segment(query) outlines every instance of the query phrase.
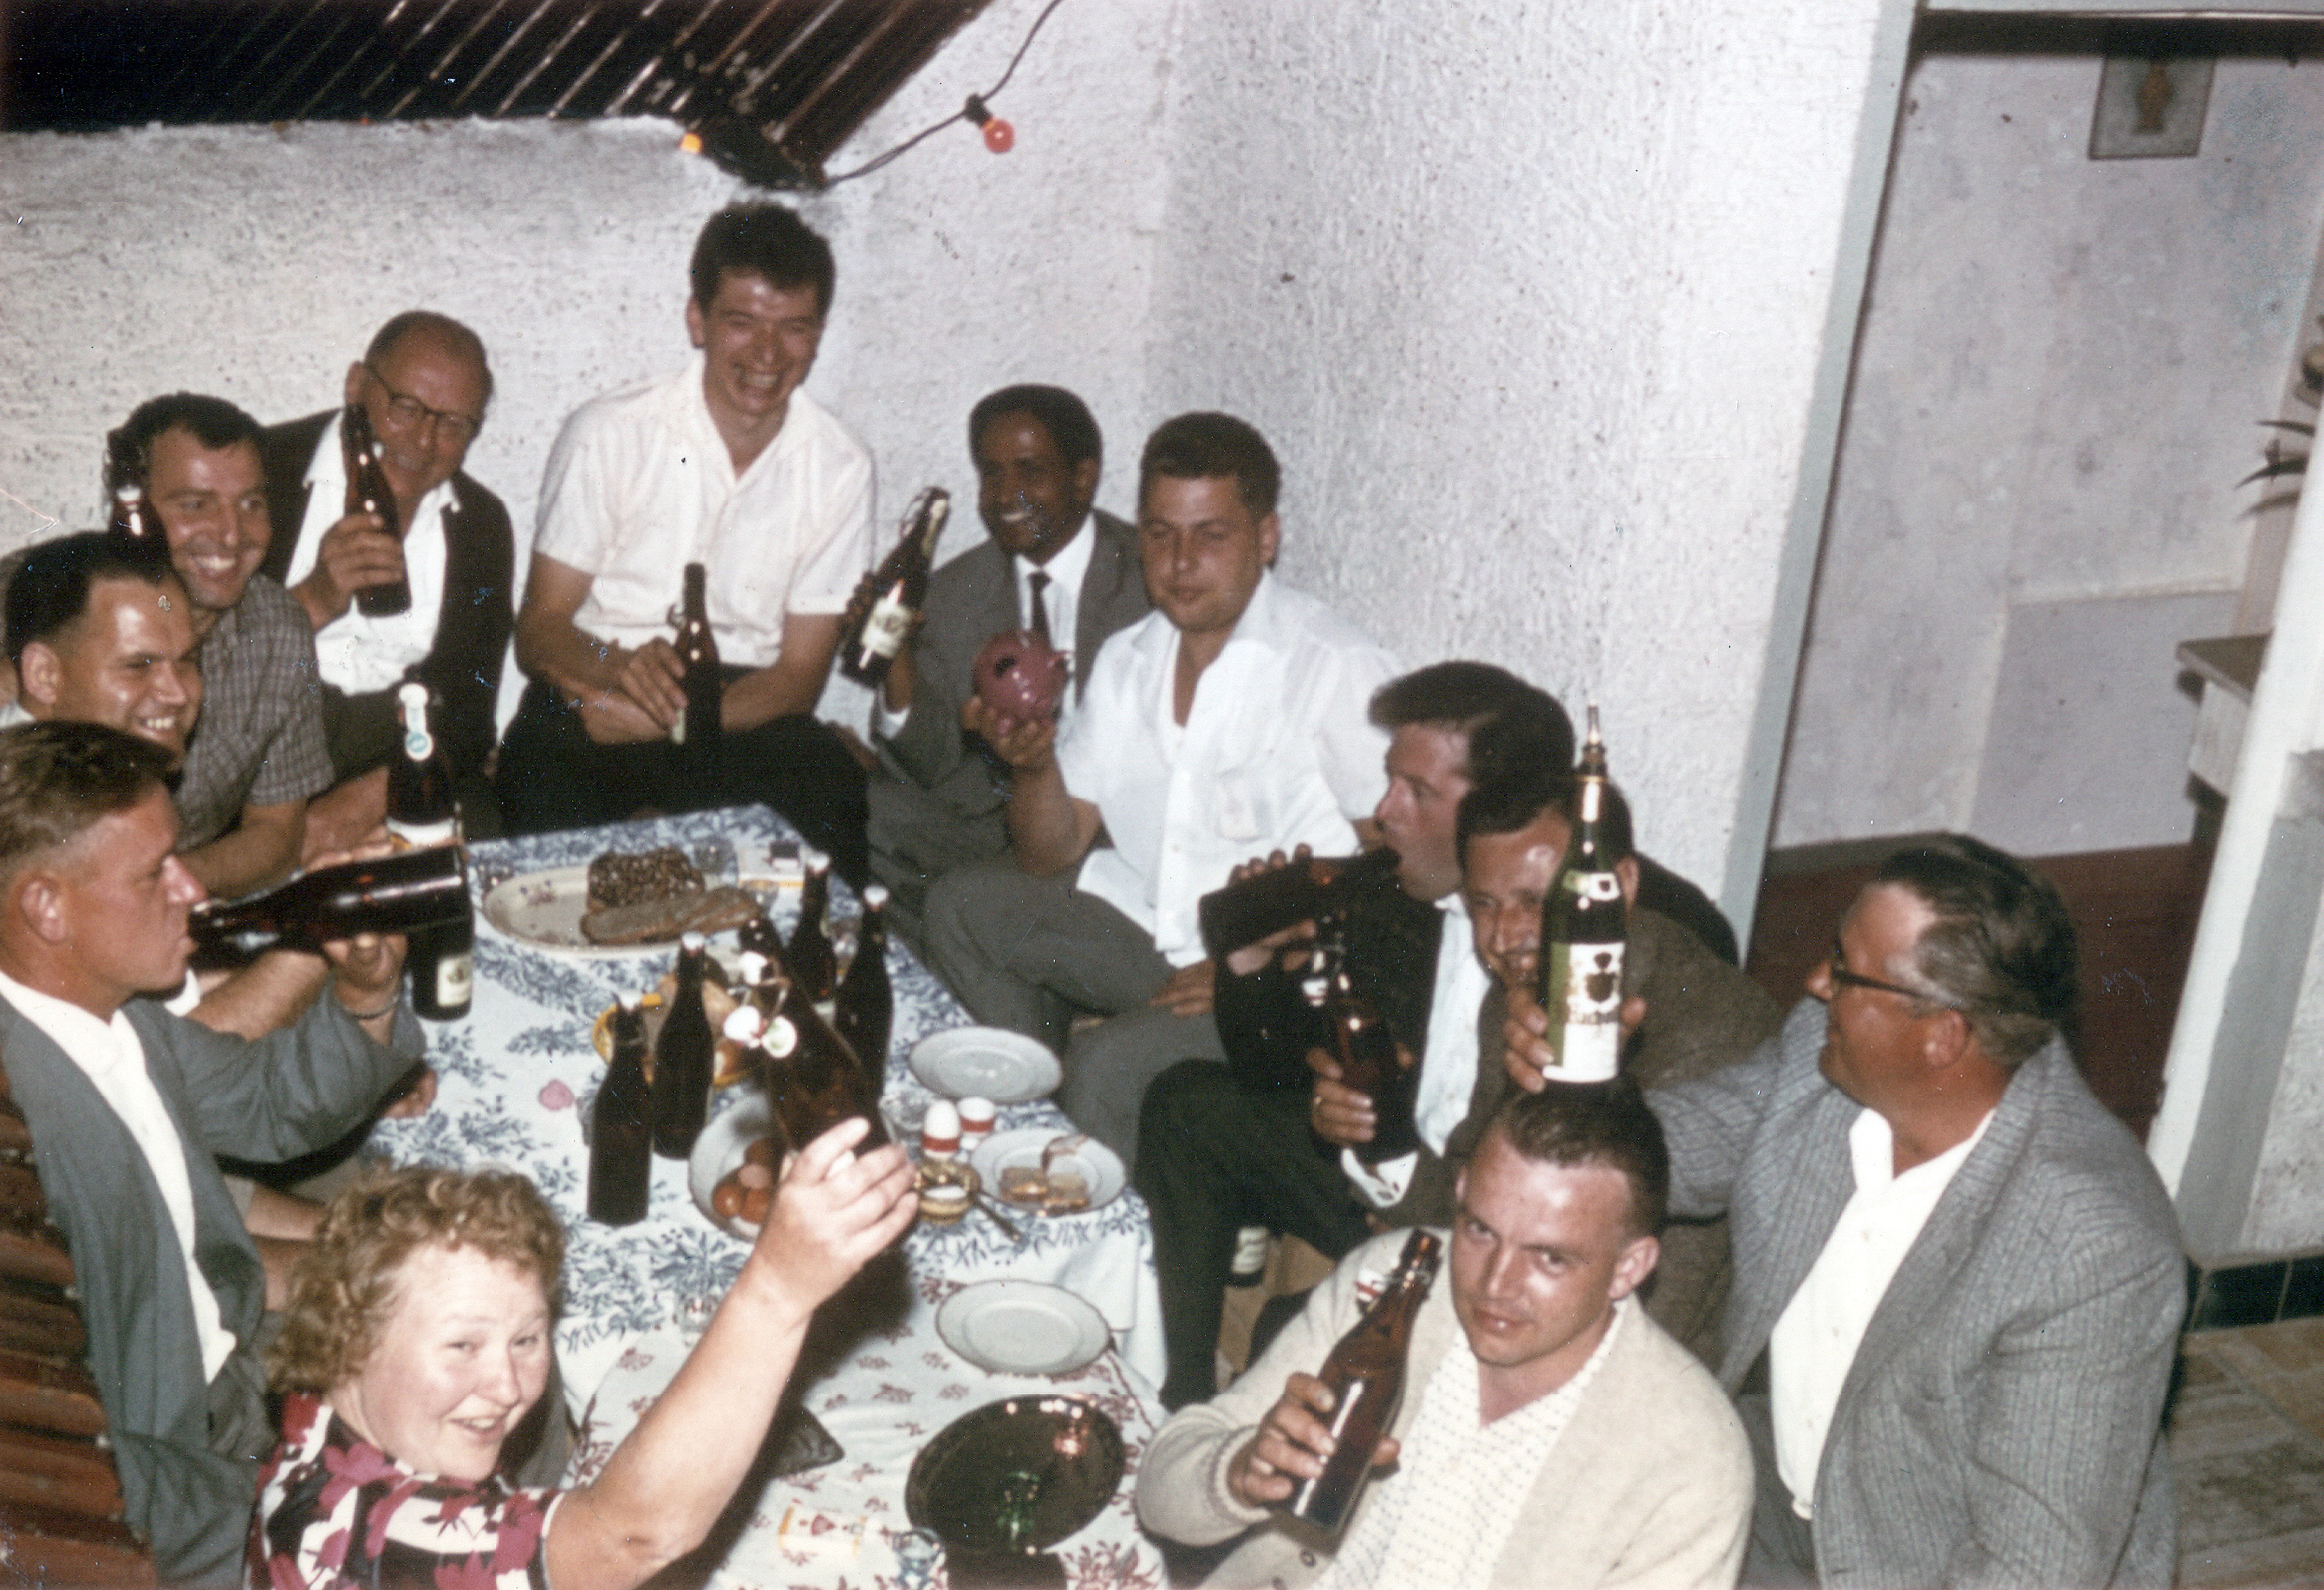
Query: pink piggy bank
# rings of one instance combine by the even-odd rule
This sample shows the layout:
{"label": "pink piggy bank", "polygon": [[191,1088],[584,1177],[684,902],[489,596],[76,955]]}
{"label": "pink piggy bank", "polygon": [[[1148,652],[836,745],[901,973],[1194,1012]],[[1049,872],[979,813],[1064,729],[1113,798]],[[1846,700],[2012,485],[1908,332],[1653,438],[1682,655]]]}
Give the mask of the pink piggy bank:
{"label": "pink piggy bank", "polygon": [[1070,676],[1070,661],[1028,630],[998,633],[984,645],[974,661],[973,675],[978,697],[1000,720],[1001,729],[1056,715]]}

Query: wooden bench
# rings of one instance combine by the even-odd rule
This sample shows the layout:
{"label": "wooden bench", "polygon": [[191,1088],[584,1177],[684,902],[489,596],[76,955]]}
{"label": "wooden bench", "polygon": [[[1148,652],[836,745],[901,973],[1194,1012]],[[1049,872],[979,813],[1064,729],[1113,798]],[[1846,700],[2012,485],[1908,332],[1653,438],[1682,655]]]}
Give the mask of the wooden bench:
{"label": "wooden bench", "polygon": [[0,1585],[54,1586],[149,1586],[157,1583],[150,1555],[124,1521],[121,1487],[106,1435],[106,1414],[85,1363],[86,1334],[65,1240],[47,1218],[28,1126],[8,1094],[5,1069],[0,1069]]}

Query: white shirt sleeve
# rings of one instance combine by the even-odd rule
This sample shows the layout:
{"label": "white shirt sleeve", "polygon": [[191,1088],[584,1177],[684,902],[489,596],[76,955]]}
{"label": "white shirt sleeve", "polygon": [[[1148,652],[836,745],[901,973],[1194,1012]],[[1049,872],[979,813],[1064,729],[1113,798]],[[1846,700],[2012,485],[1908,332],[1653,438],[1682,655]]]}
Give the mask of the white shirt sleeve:
{"label": "white shirt sleeve", "polygon": [[872,523],[873,476],[868,459],[859,455],[839,467],[818,497],[818,523],[805,541],[792,575],[785,612],[789,616],[831,616],[842,614],[863,575],[872,567],[873,537]]}

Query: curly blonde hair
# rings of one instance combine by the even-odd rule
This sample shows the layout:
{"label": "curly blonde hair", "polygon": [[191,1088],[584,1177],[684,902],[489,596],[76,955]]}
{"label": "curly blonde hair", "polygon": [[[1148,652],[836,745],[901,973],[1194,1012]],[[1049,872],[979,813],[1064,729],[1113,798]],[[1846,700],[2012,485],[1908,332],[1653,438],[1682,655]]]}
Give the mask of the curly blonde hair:
{"label": "curly blonde hair", "polygon": [[297,1262],[281,1333],[265,1354],[270,1387],[278,1391],[325,1392],[362,1369],[400,1299],[401,1267],[414,1252],[428,1245],[472,1249],[537,1278],[548,1299],[552,1318],[560,1311],[564,1231],[552,1209],[527,1177],[509,1171],[462,1171],[422,1166],[374,1171],[342,1191],[327,1208],[310,1245]]}

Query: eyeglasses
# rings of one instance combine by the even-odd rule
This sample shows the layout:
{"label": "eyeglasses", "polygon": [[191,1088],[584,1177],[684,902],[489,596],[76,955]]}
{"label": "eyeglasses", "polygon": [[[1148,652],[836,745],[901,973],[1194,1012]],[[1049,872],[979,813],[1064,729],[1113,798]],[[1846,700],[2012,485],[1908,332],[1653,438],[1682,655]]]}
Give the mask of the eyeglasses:
{"label": "eyeglasses", "polygon": [[388,414],[399,430],[415,431],[431,421],[441,436],[463,447],[481,430],[481,417],[432,409],[414,397],[398,391],[387,383],[375,367],[365,362],[362,368],[389,395]]}
{"label": "eyeglasses", "polygon": [[1935,994],[1853,972],[1845,966],[1843,949],[1836,943],[1825,964],[1828,975],[1836,988],[1853,987],[1892,994],[1920,1003],[1950,1007],[1946,1000]]}

